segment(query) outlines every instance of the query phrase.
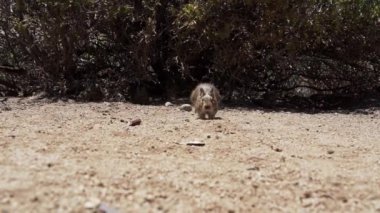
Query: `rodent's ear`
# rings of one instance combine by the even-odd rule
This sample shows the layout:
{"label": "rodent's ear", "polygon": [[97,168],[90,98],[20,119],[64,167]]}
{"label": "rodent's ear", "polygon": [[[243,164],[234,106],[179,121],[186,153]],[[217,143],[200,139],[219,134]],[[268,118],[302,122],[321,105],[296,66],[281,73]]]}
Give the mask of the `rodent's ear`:
{"label": "rodent's ear", "polygon": [[210,92],[210,94],[214,94],[214,88],[211,87]]}
{"label": "rodent's ear", "polygon": [[205,92],[203,88],[201,86],[200,91],[200,95],[202,98],[205,94]]}
{"label": "rodent's ear", "polygon": [[221,96],[219,90],[217,89],[215,89],[212,94],[214,95],[215,99],[219,102],[221,100]]}

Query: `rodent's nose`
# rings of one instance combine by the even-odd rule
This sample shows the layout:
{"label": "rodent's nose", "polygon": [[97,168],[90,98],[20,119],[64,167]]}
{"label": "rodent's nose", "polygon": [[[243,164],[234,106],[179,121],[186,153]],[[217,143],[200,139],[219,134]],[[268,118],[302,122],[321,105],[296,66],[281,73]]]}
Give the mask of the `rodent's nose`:
{"label": "rodent's nose", "polygon": [[209,110],[211,107],[208,105],[206,105],[205,108],[207,110]]}

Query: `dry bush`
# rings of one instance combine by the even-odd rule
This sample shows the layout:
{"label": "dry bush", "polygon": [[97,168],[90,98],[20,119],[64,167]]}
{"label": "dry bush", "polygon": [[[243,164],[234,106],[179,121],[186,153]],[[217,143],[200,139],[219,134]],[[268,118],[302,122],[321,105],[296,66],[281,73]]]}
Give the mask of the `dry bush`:
{"label": "dry bush", "polygon": [[[37,90],[42,89],[55,96],[67,96],[84,100],[122,100],[131,99],[141,103],[149,103],[149,97],[187,96],[193,86],[204,78],[213,81],[230,100],[241,100],[249,102],[260,99],[283,100],[301,97],[308,99],[324,96],[359,96],[379,88],[380,70],[380,38],[379,34],[380,6],[379,2],[363,0],[326,2],[316,1],[282,1],[246,0],[242,1],[126,0],[120,1],[98,0],[60,1],[28,0],[14,1],[0,0],[0,64],[27,71],[27,83]],[[312,105],[318,105],[318,101],[314,101]]]}

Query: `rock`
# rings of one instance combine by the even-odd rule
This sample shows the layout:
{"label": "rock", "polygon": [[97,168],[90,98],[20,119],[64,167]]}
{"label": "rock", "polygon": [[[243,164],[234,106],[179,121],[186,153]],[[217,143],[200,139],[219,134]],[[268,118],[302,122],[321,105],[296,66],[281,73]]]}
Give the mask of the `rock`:
{"label": "rock", "polygon": [[4,197],[1,201],[0,199],[0,203],[3,204],[9,204],[11,201],[9,197]]}
{"label": "rock", "polygon": [[11,107],[4,105],[5,106],[0,106],[0,110],[5,111],[10,111],[13,109]]}
{"label": "rock", "polygon": [[166,102],[165,105],[167,107],[173,106],[173,103],[169,102]]}
{"label": "rock", "polygon": [[304,193],[303,196],[303,197],[307,199],[312,197],[312,193],[308,191]]}
{"label": "rock", "polygon": [[99,181],[97,184],[98,187],[105,187],[105,184],[103,182]]}
{"label": "rock", "polygon": [[186,145],[191,146],[205,146],[205,143],[200,141],[194,140],[195,141],[190,141],[186,143]]}
{"label": "rock", "polygon": [[329,154],[333,154],[334,152],[334,150],[328,150],[327,153]]}
{"label": "rock", "polygon": [[36,93],[32,96],[29,97],[28,100],[33,101],[40,100],[48,96],[46,92],[39,92],[37,93]]}
{"label": "rock", "polygon": [[98,210],[100,211],[98,212],[105,213],[118,213],[119,211],[115,209],[110,207],[103,203],[102,202],[99,206]]}
{"label": "rock", "polygon": [[142,120],[140,119],[135,119],[131,121],[130,120],[129,126],[136,126],[141,124]]}
{"label": "rock", "polygon": [[250,171],[258,171],[261,169],[259,167],[255,166],[253,167],[251,167],[246,170]]}
{"label": "rock", "polygon": [[147,194],[144,199],[145,199],[145,201],[149,202],[153,202],[155,198],[155,196],[151,194]]}
{"label": "rock", "polygon": [[30,201],[33,202],[38,202],[39,201],[39,197],[37,196],[35,196],[31,198]]}
{"label": "rock", "polygon": [[283,150],[280,148],[271,146],[273,147],[271,147],[274,151],[278,152],[282,152]]}
{"label": "rock", "polygon": [[184,111],[188,111],[188,112],[192,111],[192,106],[189,104],[184,104],[180,106],[180,110]]}
{"label": "rock", "polygon": [[201,140],[203,139],[193,138],[186,138],[188,139],[184,139],[176,143],[178,144],[190,146],[205,146],[205,143]]}
{"label": "rock", "polygon": [[90,198],[86,203],[85,201],[84,207],[87,209],[94,209],[98,207],[99,205],[100,207],[101,201],[97,198]]}

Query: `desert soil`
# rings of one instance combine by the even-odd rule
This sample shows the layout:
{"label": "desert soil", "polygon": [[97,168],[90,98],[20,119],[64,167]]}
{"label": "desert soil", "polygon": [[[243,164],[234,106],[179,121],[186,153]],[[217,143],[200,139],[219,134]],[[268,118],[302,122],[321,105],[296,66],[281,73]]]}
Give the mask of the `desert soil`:
{"label": "desert soil", "polygon": [[[0,104],[0,212],[92,212],[102,209],[107,212],[306,212],[380,212],[380,109],[375,109],[368,113],[343,113],[329,112],[313,114],[238,108],[225,108],[219,111],[216,120],[199,120],[193,112],[180,111],[178,106],[143,106],[126,103],[83,103],[11,98]],[[130,121],[138,118],[142,121],[140,125],[130,126]],[[188,146],[193,142],[203,146]]]}

